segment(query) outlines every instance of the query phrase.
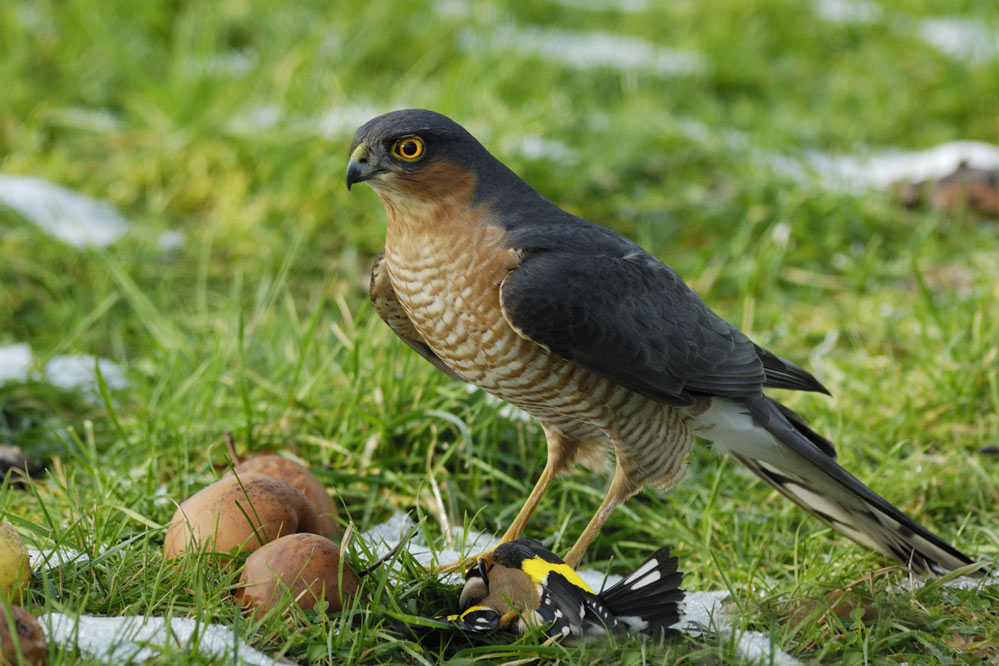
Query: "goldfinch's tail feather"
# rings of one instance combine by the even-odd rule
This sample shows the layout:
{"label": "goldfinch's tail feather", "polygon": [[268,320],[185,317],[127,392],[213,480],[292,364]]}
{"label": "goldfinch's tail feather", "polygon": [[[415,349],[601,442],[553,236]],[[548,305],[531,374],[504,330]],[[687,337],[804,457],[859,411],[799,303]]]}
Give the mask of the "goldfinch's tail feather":
{"label": "goldfinch's tail feather", "polygon": [[678,558],[670,556],[670,546],[658,550],[634,571],[619,582],[598,595],[618,621],[632,631],[653,631],[668,628],[679,621],[683,608],[684,591],[679,587],[684,574],[677,569]]}

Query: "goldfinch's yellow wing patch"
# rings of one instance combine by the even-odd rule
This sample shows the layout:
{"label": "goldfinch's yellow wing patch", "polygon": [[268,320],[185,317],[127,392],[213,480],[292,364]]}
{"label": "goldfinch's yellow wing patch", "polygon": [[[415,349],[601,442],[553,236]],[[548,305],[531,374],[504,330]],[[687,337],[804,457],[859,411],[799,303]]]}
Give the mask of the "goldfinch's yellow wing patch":
{"label": "goldfinch's yellow wing patch", "polygon": [[531,579],[535,584],[540,585],[544,583],[550,572],[558,573],[573,585],[593,594],[592,590],[575,571],[568,565],[564,563],[555,563],[547,561],[540,557],[532,557],[524,560],[521,565],[523,570]]}

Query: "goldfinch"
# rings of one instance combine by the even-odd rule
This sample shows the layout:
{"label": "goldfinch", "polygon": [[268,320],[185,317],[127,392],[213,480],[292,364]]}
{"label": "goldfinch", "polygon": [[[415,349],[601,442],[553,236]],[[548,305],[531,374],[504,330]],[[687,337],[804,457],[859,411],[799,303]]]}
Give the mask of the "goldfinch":
{"label": "goldfinch", "polygon": [[445,618],[453,625],[469,632],[484,633],[500,629],[521,633],[538,626],[545,627],[547,635],[562,638],[633,632],[658,634],[678,622],[683,606],[683,590],[679,589],[683,574],[677,570],[677,557],[670,557],[670,547],[661,548],[624,579],[599,594],[594,592],[571,567],[536,540],[523,538],[503,544],[481,557],[468,572],[459,601],[460,613]]}

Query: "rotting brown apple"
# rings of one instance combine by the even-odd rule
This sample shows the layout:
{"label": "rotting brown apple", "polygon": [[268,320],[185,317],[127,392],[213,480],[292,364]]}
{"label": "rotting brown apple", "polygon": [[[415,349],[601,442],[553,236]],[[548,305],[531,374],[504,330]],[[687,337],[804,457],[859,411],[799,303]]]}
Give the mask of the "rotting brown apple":
{"label": "rotting brown apple", "polygon": [[295,534],[279,538],[257,550],[247,558],[239,581],[240,586],[235,595],[238,604],[267,612],[282,602],[285,589],[302,609],[311,610],[322,597],[328,602],[327,614],[339,612],[359,590],[359,579],[342,558],[339,547],[327,538],[313,534]]}
{"label": "rotting brown apple", "polygon": [[309,469],[296,462],[278,455],[264,455],[242,462],[234,468],[236,474],[254,473],[263,474],[284,480],[302,492],[312,503],[316,509],[320,520],[320,529],[317,533],[328,538],[333,539],[340,534],[336,505],[327,492],[325,487]]}
{"label": "rotting brown apple", "polygon": [[[25,663],[31,666],[36,666],[46,663],[48,654],[46,635],[35,617],[25,609],[17,606],[9,606],[11,613],[9,619],[2,605],[0,605],[0,665]],[[19,662],[18,655],[18,647],[23,660]]]}
{"label": "rotting brown apple", "polygon": [[265,474],[247,473],[227,476],[200,491],[183,502],[175,513],[164,541],[164,557],[169,560],[191,551],[204,551],[228,553],[235,549],[246,552],[251,552],[281,536],[301,532],[316,533],[321,529],[319,517],[313,505],[304,494],[286,481]]}

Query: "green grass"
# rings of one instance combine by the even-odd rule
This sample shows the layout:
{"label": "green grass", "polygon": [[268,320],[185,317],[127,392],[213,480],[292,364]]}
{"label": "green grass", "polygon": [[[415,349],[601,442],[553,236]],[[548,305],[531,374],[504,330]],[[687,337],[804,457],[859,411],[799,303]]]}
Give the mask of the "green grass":
{"label": "green grass", "polygon": [[[854,152],[865,146],[922,149],[957,138],[999,143],[999,60],[968,63],[942,56],[907,28],[917,17],[959,14],[998,29],[999,13],[990,1],[884,0],[884,19],[871,25],[827,23],[800,2],[654,3],[634,14],[488,1],[468,16],[437,12],[435,3],[195,3],[15,1],[0,4],[0,172],[37,175],[112,203],[134,223],[128,235],[106,250],[76,250],[43,234],[11,211],[0,210],[0,344],[30,343],[38,366],[61,353],[107,356],[125,368],[131,386],[100,405],[40,382],[0,385],[0,439],[50,461],[48,474],[27,488],[0,486],[0,510],[32,544],[80,549],[92,559],[37,573],[29,604],[38,612],[214,618],[265,652],[305,663],[501,663],[534,657],[544,663],[738,663],[728,637],[541,648],[537,636],[479,644],[409,632],[396,617],[445,612],[457,594],[414,566],[391,584],[382,570],[367,579],[364,598],[341,616],[245,619],[228,598],[238,570],[200,558],[180,572],[165,568],[159,550],[174,504],[220,476],[227,459],[223,434],[232,430],[240,452],[285,451],[309,462],[360,531],[401,509],[415,511],[430,542],[442,543],[436,483],[451,523],[498,534],[507,526],[543,465],[544,440],[537,427],[503,419],[496,406],[438,374],[395,338],[366,304],[367,269],[385,234],[382,206],[366,187],[348,195],[342,184],[351,129],[322,133],[319,120],[335,108],[424,106],[452,115],[553,201],[636,239],[681,272],[716,310],[767,347],[816,371],[835,396],[781,395],[838,445],[843,465],[904,510],[971,554],[999,557],[999,461],[977,451],[999,443],[999,226],[973,217],[903,209],[883,193],[837,194],[791,181],[754,161],[753,153]],[[832,533],[705,446],[699,446],[688,478],[667,496],[644,492],[617,511],[587,556],[586,565],[624,572],[662,544],[674,544],[690,590],[727,589],[745,625],[807,662],[862,664],[993,663],[999,656],[999,592],[930,586],[910,593],[901,569],[871,575],[889,563]],[[461,50],[468,39],[488,40],[499,25],[611,31],[702,54],[704,70],[670,79],[638,70],[577,70],[527,53]],[[569,547],[601,500],[604,480],[580,470],[555,485],[529,529],[557,551]],[[573,159],[530,158],[517,149],[526,134],[560,142]],[[163,253],[156,240],[166,229],[184,232],[182,249]],[[827,613],[826,593],[844,589],[848,614]],[[78,663],[72,651],[54,647],[51,663]],[[247,119],[263,107],[277,122],[257,127]],[[708,136],[695,139],[684,129],[690,120],[704,124]],[[744,148],[722,138],[732,128],[749,137]],[[191,654],[169,654],[163,662],[199,663]]]}

